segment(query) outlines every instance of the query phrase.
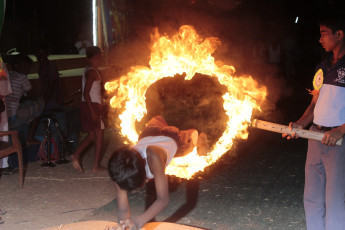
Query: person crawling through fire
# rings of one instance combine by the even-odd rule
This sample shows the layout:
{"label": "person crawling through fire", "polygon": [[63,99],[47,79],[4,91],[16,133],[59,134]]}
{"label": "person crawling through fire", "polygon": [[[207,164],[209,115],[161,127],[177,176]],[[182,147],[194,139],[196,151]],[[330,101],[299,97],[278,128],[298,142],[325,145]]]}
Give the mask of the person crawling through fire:
{"label": "person crawling through fire", "polygon": [[[111,178],[114,182],[117,196],[118,210],[117,216],[120,224],[117,228],[107,226],[106,230],[117,229],[122,229],[137,230],[160,213],[168,204],[169,200],[168,180],[164,170],[174,157],[179,157],[189,154],[196,146],[199,155],[205,155],[209,149],[207,135],[202,132],[198,134],[197,130],[193,129],[185,130],[180,130],[176,127],[168,125],[162,116],[156,116],[150,120],[139,136],[139,140],[135,145],[130,148],[127,147],[116,150],[109,159],[108,166],[109,173]],[[141,215],[134,218],[130,216],[130,211],[127,192],[143,187],[147,181],[154,179],[157,198],[151,206]]]}

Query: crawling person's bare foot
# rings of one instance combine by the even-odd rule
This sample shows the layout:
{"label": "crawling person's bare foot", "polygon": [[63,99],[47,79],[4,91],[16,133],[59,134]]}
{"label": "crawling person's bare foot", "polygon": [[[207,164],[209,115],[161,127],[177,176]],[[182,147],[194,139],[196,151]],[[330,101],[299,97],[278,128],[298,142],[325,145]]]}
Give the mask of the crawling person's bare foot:
{"label": "crawling person's bare foot", "polygon": [[80,163],[80,161],[76,156],[72,154],[72,156],[71,154],[72,165],[75,169],[77,171],[81,173],[84,173],[84,171]]}
{"label": "crawling person's bare foot", "polygon": [[96,166],[98,167],[94,167],[92,171],[93,173],[106,172],[107,170],[108,169],[102,166]]}

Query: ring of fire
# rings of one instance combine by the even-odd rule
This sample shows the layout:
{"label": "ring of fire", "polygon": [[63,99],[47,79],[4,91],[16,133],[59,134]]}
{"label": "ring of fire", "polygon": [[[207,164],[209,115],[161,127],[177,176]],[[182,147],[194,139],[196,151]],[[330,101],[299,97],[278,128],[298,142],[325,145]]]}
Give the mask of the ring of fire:
{"label": "ring of fire", "polygon": [[135,123],[141,120],[146,113],[145,94],[150,85],[163,78],[185,73],[185,79],[188,80],[192,79],[196,73],[203,74],[217,78],[220,84],[226,87],[227,91],[223,96],[224,102],[223,106],[228,119],[224,133],[212,147],[209,153],[205,156],[199,156],[195,148],[191,153],[186,156],[173,159],[166,169],[166,174],[173,175],[182,178],[190,179],[195,173],[201,171],[207,166],[212,164],[232,147],[234,138],[239,138],[246,139],[248,136],[247,128],[251,120],[252,111],[256,109],[260,110],[260,105],[266,98],[267,92],[265,87],[260,87],[258,83],[250,76],[238,76],[234,77],[235,67],[223,64],[215,63],[212,53],[216,50],[220,43],[219,39],[215,37],[209,37],[204,39],[200,38],[193,27],[185,25],[180,28],[177,34],[170,38],[166,35],[159,35],[157,28],[152,36],[153,44],[151,48],[151,53],[150,68],[143,66],[133,66],[128,73],[113,81],[105,83],[105,89],[114,95],[110,101],[111,107],[120,109],[121,113],[119,119],[121,130],[121,134],[127,138],[131,144],[134,144],[138,139]]}

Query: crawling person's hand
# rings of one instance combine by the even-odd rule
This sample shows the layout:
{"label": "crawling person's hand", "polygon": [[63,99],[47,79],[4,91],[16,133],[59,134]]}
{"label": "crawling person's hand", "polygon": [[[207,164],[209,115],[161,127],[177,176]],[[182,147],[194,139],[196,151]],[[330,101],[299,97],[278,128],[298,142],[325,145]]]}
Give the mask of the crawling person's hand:
{"label": "crawling person's hand", "polygon": [[133,223],[128,219],[126,220],[121,220],[119,224],[116,226],[106,226],[105,230],[138,230],[134,223]]}
{"label": "crawling person's hand", "polygon": [[104,230],[123,230],[123,228],[119,225],[115,226],[106,226]]}
{"label": "crawling person's hand", "polygon": [[120,223],[115,226],[111,225],[110,226],[106,226],[104,230],[126,230],[129,228],[126,228],[125,223],[125,221],[120,221]]}
{"label": "crawling person's hand", "polygon": [[131,219],[127,219],[125,220],[121,220],[119,225],[122,226],[122,229],[127,230],[135,230],[137,229],[134,224],[129,220]]}

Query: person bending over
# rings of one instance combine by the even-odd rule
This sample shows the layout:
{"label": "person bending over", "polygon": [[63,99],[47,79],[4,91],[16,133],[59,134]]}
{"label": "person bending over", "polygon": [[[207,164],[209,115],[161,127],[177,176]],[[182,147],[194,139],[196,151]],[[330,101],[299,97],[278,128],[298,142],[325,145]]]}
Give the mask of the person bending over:
{"label": "person bending over", "polygon": [[[133,230],[138,229],[157,215],[168,205],[169,201],[168,181],[165,173],[165,169],[174,157],[178,157],[183,156],[189,153],[196,147],[198,148],[198,154],[203,155],[208,152],[208,143],[206,134],[201,132],[199,136],[197,130],[193,129],[183,131],[173,126],[168,126],[162,116],[156,116],[149,121],[146,127],[139,136],[139,140],[135,145],[130,148],[126,147],[116,150],[112,155],[108,163],[108,168],[111,179],[114,181],[117,197],[118,207],[118,220],[123,228]],[[130,210],[128,200],[128,192],[143,187],[145,183],[153,178],[157,195],[157,200],[140,216],[133,218],[130,217]]]}

